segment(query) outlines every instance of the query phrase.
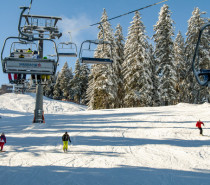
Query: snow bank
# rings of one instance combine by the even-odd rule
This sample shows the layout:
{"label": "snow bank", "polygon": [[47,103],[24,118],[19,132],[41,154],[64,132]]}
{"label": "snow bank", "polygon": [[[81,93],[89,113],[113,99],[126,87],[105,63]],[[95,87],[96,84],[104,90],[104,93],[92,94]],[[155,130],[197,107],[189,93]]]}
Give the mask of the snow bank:
{"label": "snow bank", "polygon": [[[20,94],[6,93],[8,94],[0,95],[0,109],[3,110],[11,110],[16,112],[33,113],[34,113],[35,106],[36,94],[32,93],[28,94]],[[54,100],[44,97],[43,99],[43,103],[44,113],[47,114],[63,114],[71,112],[82,111],[86,110],[86,106],[78,105],[74,103],[68,102],[58,101]]]}

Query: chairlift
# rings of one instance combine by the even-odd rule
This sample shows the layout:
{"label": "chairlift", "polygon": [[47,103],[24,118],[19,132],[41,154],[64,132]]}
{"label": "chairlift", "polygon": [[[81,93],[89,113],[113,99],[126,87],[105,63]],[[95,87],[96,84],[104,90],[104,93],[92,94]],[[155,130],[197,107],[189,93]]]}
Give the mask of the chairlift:
{"label": "chairlift", "polygon": [[196,45],[195,52],[193,58],[192,67],[194,75],[198,83],[202,86],[206,86],[210,87],[210,69],[205,69],[201,68],[200,64],[199,55],[199,46],[201,39],[202,34],[205,29],[209,26],[210,26],[210,24],[206,24],[206,25],[202,27],[199,33],[198,40]]}
{"label": "chairlift", "polygon": [[[25,74],[31,74],[32,79],[37,78],[42,79],[39,77],[45,76],[46,78],[50,75],[55,75],[59,59],[59,55],[58,55],[56,43],[53,39],[61,37],[62,33],[60,33],[56,25],[61,18],[58,17],[29,15],[30,14],[24,15],[24,12],[31,7],[32,1],[31,0],[30,7],[21,7],[22,10],[20,15],[18,27],[19,37],[8,37],[5,41],[1,52],[1,56],[2,68],[4,73]],[[22,41],[38,42],[39,47],[38,48],[38,53],[31,57],[25,58],[23,54],[18,56],[18,58],[10,53],[9,57],[4,57],[4,52],[7,41],[11,39],[16,39]],[[45,123],[44,117],[43,104],[43,87],[40,82],[37,84],[36,93],[36,103],[34,112],[34,116],[33,123]],[[54,47],[56,55],[56,59],[49,59],[43,55],[44,47],[44,41],[48,41],[54,44]],[[25,18],[25,25],[22,25],[22,18]],[[44,25],[41,24],[42,20],[44,21]]]}
{"label": "chairlift", "polygon": [[[100,58],[94,57],[84,56],[84,52],[88,53],[90,54],[91,52],[94,53],[98,51],[100,52],[99,49],[100,45],[102,52],[108,45],[110,52],[112,58],[112,46],[110,42],[104,40],[104,32],[102,24],[100,22],[100,25],[102,29],[103,35],[103,39],[89,40],[83,41],[80,48],[79,56],[79,60],[81,63],[92,64],[112,64],[113,62],[113,60],[112,59],[107,57],[108,58]],[[92,45],[93,45],[98,49],[93,48]]]}
{"label": "chairlift", "polygon": [[[28,53],[27,51],[23,49],[21,53],[24,57],[25,58],[20,57],[20,49],[15,52],[14,53],[11,49],[10,52],[9,57],[4,57],[4,50],[8,40],[13,39],[22,40],[25,38],[17,37],[8,37],[5,41],[2,50],[1,54],[2,68],[4,73],[11,73],[22,74],[47,75],[53,75],[56,73],[56,69],[58,64],[59,57],[57,51],[56,44],[53,40],[49,39],[42,39],[48,41],[53,42],[57,59],[44,59],[36,57],[35,59],[32,54],[33,53]],[[27,44],[27,43],[28,42],[24,43]],[[12,47],[13,46],[9,47],[12,48]]]}
{"label": "chairlift", "polygon": [[[52,38],[57,37],[59,38],[58,28],[56,27],[56,23],[62,18],[45,16],[40,16],[24,15],[24,12],[30,7],[21,7],[22,10],[20,15],[18,27],[19,35],[21,36],[17,37],[8,37],[4,42],[4,44],[1,53],[2,68],[4,73],[28,74],[37,75],[54,75],[56,72],[57,67],[59,59],[59,58],[55,41],[51,39]],[[20,57],[17,57],[10,52],[10,53],[9,57],[4,57],[4,50],[8,40],[10,40],[11,39],[21,41],[23,44],[29,42],[38,42],[39,44],[39,53],[40,57],[33,57],[31,53],[22,53],[23,57],[16,55]],[[54,46],[56,57],[55,59],[43,59],[43,43],[46,41],[50,42],[54,44]],[[52,27],[51,26],[50,28],[48,24],[42,27],[41,25],[32,26],[30,22],[29,18],[37,18],[37,20],[46,20],[50,19],[53,20],[53,25],[51,25]],[[23,27],[21,27],[22,17],[25,17],[27,25]],[[44,38],[45,33],[42,32],[45,32],[50,33],[45,35],[50,35],[50,38],[49,38]],[[40,33],[39,37],[35,37],[36,33]],[[43,31],[39,32],[39,28],[43,29]],[[30,28],[28,32],[27,28]]]}
{"label": "chairlift", "polygon": [[71,34],[72,33],[68,32],[70,35],[70,41],[68,42],[60,42],[58,45],[58,49],[57,47],[58,53],[58,55],[61,57],[77,57],[77,48],[76,44],[72,42],[71,35]]}
{"label": "chairlift", "polygon": [[58,45],[58,55],[61,57],[77,57],[77,47],[75,43],[71,42],[60,42]]}
{"label": "chairlift", "polygon": [[[97,50],[98,49],[93,49],[92,50],[91,45],[95,45],[99,46],[100,44],[102,47],[102,51],[105,46],[106,45],[110,47],[110,51],[112,49],[111,46],[111,44],[107,41],[105,41],[101,39],[102,40],[88,40],[84,41],[81,45],[79,56],[79,59],[81,63],[92,64],[112,64],[113,60],[109,58],[103,58],[89,57],[85,57],[84,58],[83,53],[87,51],[88,52],[96,52]],[[86,45],[86,49],[85,47]],[[87,47],[88,45],[88,49]]]}

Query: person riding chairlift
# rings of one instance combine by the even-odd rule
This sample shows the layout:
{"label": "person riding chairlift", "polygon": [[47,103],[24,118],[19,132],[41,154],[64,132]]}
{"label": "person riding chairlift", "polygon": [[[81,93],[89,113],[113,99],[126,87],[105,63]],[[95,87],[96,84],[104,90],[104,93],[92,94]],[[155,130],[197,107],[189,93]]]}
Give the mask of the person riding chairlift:
{"label": "person riding chairlift", "polygon": [[[32,52],[33,56],[32,54],[32,59],[40,59],[40,57],[38,53],[39,52],[35,50]],[[35,74],[31,75],[31,79],[32,79],[34,83],[35,81],[35,75],[33,75]],[[41,75],[37,75],[37,81],[40,81],[41,77]]]}
{"label": "person riding chairlift", "polygon": [[[23,83],[26,79],[26,74],[18,74],[17,79],[18,83]],[[24,50],[20,50],[21,55],[20,53],[19,58],[24,58],[23,51]]]}
{"label": "person riding chairlift", "polygon": [[[43,81],[51,80],[50,79],[50,75],[41,75],[42,82]],[[44,58],[43,56],[43,59],[47,59],[46,55]]]}
{"label": "person riding chairlift", "polygon": [[14,74],[14,80],[12,79],[12,75],[13,74],[9,73],[8,74],[9,83],[13,84],[14,82],[16,85],[17,81],[17,74]]}
{"label": "person riding chairlift", "polygon": [[[14,74],[14,80],[12,79],[12,75],[13,74],[9,73],[8,74],[9,83],[14,84],[12,83],[17,83],[17,74]],[[11,52],[10,57],[14,57],[14,53],[12,53]]]}
{"label": "person riding chairlift", "polygon": [[27,51],[27,53],[32,53],[32,50],[29,48]]}
{"label": "person riding chairlift", "polygon": [[[37,75],[37,81],[40,82],[42,81],[43,82],[50,79],[50,75]],[[39,58],[39,56],[37,51],[34,51],[33,54],[32,58],[37,59]],[[34,83],[35,81],[35,75],[31,75],[31,77],[33,81]],[[47,59],[46,55],[44,58],[43,56],[43,59]]]}

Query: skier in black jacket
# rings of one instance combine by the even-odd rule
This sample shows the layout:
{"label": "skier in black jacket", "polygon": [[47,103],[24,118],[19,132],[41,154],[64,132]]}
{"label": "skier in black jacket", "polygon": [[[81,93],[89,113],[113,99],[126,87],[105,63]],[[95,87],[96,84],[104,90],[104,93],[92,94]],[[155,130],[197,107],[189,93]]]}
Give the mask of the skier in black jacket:
{"label": "skier in black jacket", "polygon": [[63,145],[63,151],[66,152],[67,152],[68,148],[68,141],[71,143],[70,137],[66,131],[65,133],[62,137]]}

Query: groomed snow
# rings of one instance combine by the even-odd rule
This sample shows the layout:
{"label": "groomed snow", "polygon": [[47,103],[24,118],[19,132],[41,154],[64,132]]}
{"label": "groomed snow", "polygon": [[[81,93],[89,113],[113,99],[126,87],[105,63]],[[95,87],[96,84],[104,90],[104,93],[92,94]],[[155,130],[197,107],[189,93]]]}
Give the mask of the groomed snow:
{"label": "groomed snow", "polygon": [[[69,102],[55,101],[44,97],[44,107],[46,124],[32,124],[35,101],[35,94],[20,95],[16,94],[5,94],[0,96],[0,132],[4,132],[7,138],[7,142],[4,148],[7,151],[0,153],[0,184],[9,185],[210,185],[210,135],[209,122],[210,104],[206,103],[201,105],[179,104],[174,106],[158,107],[133,108],[109,110],[88,111],[85,106],[80,106]],[[61,138],[65,131],[69,132],[72,142],[68,153],[63,153]],[[204,133],[205,136],[200,136],[195,124],[198,118],[205,122]]]}

